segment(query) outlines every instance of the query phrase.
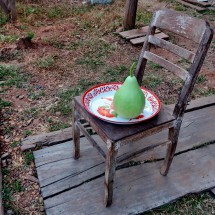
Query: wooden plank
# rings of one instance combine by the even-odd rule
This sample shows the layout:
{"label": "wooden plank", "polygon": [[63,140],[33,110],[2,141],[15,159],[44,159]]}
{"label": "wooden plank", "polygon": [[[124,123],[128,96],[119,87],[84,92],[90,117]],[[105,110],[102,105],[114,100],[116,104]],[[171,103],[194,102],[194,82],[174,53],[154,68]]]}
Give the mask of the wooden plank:
{"label": "wooden plank", "polygon": [[[149,26],[145,26],[140,29],[135,29],[127,31],[121,32],[119,32],[119,35],[126,39],[133,39],[139,37],[146,36],[147,32],[148,32]],[[156,33],[160,33],[160,30],[157,29],[155,33],[158,34]]]}
{"label": "wooden plank", "polygon": [[3,200],[2,191],[2,182],[3,178],[2,171],[1,160],[1,156],[0,158],[0,214],[3,215],[4,213],[3,205],[3,201],[1,200]]}
{"label": "wooden plank", "polygon": [[194,59],[195,55],[193,52],[191,52],[188,50],[176,45],[164,40],[157,37],[153,35],[149,35],[148,42],[154,45],[160,46],[159,47],[167,50],[183,58],[188,60],[192,63]]}
{"label": "wooden plank", "polygon": [[[96,150],[91,147],[86,138],[81,138],[81,160],[71,161],[72,157],[72,146],[71,142],[68,142],[39,150],[34,152],[36,166],[43,196],[46,198],[57,193],[62,192],[78,185],[93,177],[104,174],[104,165],[102,156],[96,153]],[[186,113],[183,122],[179,138],[179,142],[176,153],[182,152],[210,141],[215,140],[215,135],[212,130],[215,126],[215,106]],[[141,150],[144,152],[128,159],[137,162],[163,158],[166,151],[166,146],[161,146],[151,150],[148,149],[156,143],[161,144],[167,140],[167,131],[165,131],[138,141],[133,142],[120,148],[118,158],[121,159],[131,153]],[[105,144],[97,135],[93,138],[105,148],[106,148]],[[83,167],[79,167],[79,161],[86,159],[87,161]],[[78,165],[74,168],[71,166],[75,164]],[[76,175],[75,171],[80,172]],[[92,174],[94,168],[95,174]]]}
{"label": "wooden plank", "polygon": [[[134,45],[136,45],[144,43],[146,39],[146,36],[142,36],[144,37],[134,38],[136,39],[131,39],[130,42]],[[169,36],[162,32],[160,33],[155,34],[156,37],[162,39],[168,39],[169,37]]]}
{"label": "wooden plank", "polygon": [[[72,128],[70,127],[71,128],[61,129],[63,130],[48,133],[31,136],[28,137],[23,140],[21,148],[23,150],[34,149],[35,147],[42,146],[47,146],[47,142],[49,146],[54,145],[57,143],[65,142],[72,139],[71,138]],[[207,96],[209,97],[204,97],[194,100],[191,101],[187,107],[186,112],[191,111],[209,106],[211,106],[215,104],[215,96]],[[174,105],[169,105],[170,109],[174,109]],[[61,135],[62,133],[63,135],[63,136]]]}
{"label": "wooden plank", "polygon": [[183,80],[187,80],[186,79],[188,75],[188,72],[182,68],[161,57],[157,55],[147,51],[145,51],[143,57],[147,59],[148,60],[160,65],[161,66],[172,72]]}
{"label": "wooden plank", "polygon": [[[212,131],[215,126],[215,106],[211,107],[210,107],[196,111],[185,114],[181,129],[179,136],[178,145],[176,151],[176,153],[180,153],[187,150],[200,146],[202,144],[215,141],[215,135],[213,131]],[[156,159],[160,159],[164,158],[167,149],[166,145],[163,145],[138,155],[135,157],[129,159],[137,162],[142,161],[147,161]],[[166,131],[162,133],[157,135],[157,139],[161,138],[160,139],[160,142],[164,142],[167,138],[167,133]],[[141,149],[141,145],[137,146],[136,144],[136,150],[137,150]],[[196,115],[192,114],[196,112]],[[154,139],[155,137],[151,138]]]}
{"label": "wooden plank", "polygon": [[184,5],[197,11],[201,12],[206,10],[207,9],[202,7],[186,2],[181,0],[177,0],[175,1]]}
{"label": "wooden plank", "polygon": [[67,128],[65,129],[49,133],[41,134],[33,136],[30,136],[24,139],[21,146],[21,150],[24,151],[26,150],[35,148],[37,146],[47,146],[57,144],[61,142],[71,140],[72,138],[72,132],[71,128]]}
{"label": "wooden plank", "polygon": [[[116,172],[116,174],[113,203],[110,208],[104,208],[103,201],[104,192],[103,177],[100,177],[73,189],[69,190],[51,198],[49,198],[44,201],[47,215],[68,215],[72,213],[75,214],[86,215],[90,214],[111,215],[115,214],[119,215],[134,214],[139,214],[151,209],[170,202],[190,193],[197,193],[211,188],[215,186],[215,162],[214,158],[215,154],[215,145],[211,145],[206,147],[205,147],[182,154],[175,157],[171,170],[166,177],[161,176],[159,172],[161,162],[146,163],[141,165],[123,169]],[[81,200],[80,204],[77,200]]]}
{"label": "wooden plank", "polygon": [[[184,13],[174,11],[172,10],[167,9],[163,10],[160,10],[155,12],[155,14],[154,18],[152,22],[152,26],[154,26],[157,28],[164,29],[171,32],[196,42],[196,43],[200,43],[202,39],[203,35],[203,33],[207,27],[207,25],[204,20],[199,19],[190,17],[190,16]],[[198,28],[193,28],[193,26],[198,26]]]}
{"label": "wooden plank", "polygon": [[209,2],[202,2],[195,0],[182,0],[184,1],[192,4],[201,6],[206,7],[212,6],[211,5],[211,3]]}

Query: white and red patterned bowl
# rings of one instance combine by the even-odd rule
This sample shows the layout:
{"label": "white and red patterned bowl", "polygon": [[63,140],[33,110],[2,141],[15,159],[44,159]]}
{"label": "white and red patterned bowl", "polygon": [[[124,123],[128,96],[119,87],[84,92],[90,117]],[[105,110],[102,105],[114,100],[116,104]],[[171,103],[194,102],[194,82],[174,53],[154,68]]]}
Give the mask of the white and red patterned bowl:
{"label": "white and red patterned bowl", "polygon": [[123,83],[105,83],[107,84],[102,84],[95,86],[91,88],[85,92],[82,98],[82,102],[86,110],[94,116],[111,123],[120,124],[132,124],[141,122],[149,119],[153,117],[158,114],[161,108],[161,103],[157,96],[152,92],[143,87],[141,87],[141,89],[145,95],[146,101],[145,107],[143,111],[138,117],[130,119],[126,119],[118,116],[114,110],[113,103],[113,98],[115,93],[119,88],[122,84]]}

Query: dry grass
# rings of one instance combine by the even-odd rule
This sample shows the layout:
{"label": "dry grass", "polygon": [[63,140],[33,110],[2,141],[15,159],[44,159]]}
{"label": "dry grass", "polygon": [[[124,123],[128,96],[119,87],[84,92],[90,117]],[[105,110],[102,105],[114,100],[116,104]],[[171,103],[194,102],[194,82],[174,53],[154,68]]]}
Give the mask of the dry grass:
{"label": "dry grass", "polygon": [[[43,214],[41,209],[42,203],[37,184],[24,180],[25,174],[36,175],[34,165],[31,154],[20,154],[20,142],[25,135],[36,134],[60,129],[71,125],[71,113],[70,104],[73,96],[81,93],[91,86],[100,83],[112,81],[123,81],[128,74],[128,69],[132,63],[137,60],[142,46],[134,47],[114,33],[118,28],[122,26],[124,14],[124,0],[117,0],[111,5],[103,6],[99,5],[95,6],[82,5],[80,1],[70,1],[65,4],[66,1],[21,1],[17,2],[18,21],[14,24],[0,22],[0,48],[13,46],[16,39],[34,32],[33,40],[37,46],[33,49],[10,51],[4,55],[0,56],[0,62],[19,65],[22,69],[16,74],[19,81],[19,87],[14,85],[8,86],[0,86],[2,99],[12,102],[12,107],[2,108],[5,119],[4,129],[5,129],[3,152],[9,152],[13,158],[12,164],[5,168],[4,188],[5,192],[4,198],[6,209],[11,209],[17,214]],[[173,204],[154,210],[147,214],[213,214],[215,209],[214,199],[207,193],[185,197]],[[166,73],[154,64],[150,63],[147,68],[145,77],[143,82],[146,87],[154,91],[164,103],[170,103],[174,101],[181,83],[178,79],[173,79],[169,74],[166,81]],[[215,19],[213,14],[199,14],[192,10],[186,9],[172,1],[165,1],[147,0],[149,1],[139,1],[137,17],[137,24],[138,28],[149,23],[153,10],[166,7],[184,10],[188,14],[202,18],[207,18],[215,27]],[[214,94],[213,74],[215,71],[214,46],[211,47],[192,97],[196,97]],[[26,77],[25,81],[19,77]],[[20,99],[20,95],[25,97]],[[170,38],[176,40],[178,38]]]}

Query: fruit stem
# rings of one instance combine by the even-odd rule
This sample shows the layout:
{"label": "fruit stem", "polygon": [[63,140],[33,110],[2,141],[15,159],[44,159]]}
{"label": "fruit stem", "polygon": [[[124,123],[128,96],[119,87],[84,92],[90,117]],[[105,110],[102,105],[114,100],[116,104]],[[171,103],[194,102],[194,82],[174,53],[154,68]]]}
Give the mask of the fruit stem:
{"label": "fruit stem", "polygon": [[134,73],[135,65],[136,67],[136,62],[135,62],[131,65],[130,70],[130,76],[133,77]]}

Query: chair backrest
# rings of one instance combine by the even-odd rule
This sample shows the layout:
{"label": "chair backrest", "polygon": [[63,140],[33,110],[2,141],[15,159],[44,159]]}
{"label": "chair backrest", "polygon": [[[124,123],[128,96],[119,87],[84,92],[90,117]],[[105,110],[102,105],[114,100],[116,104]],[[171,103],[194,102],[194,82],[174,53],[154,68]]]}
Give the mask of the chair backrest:
{"label": "chair backrest", "polygon": [[[152,19],[146,38],[146,40],[143,46],[135,72],[138,82],[141,85],[144,72],[147,60],[151,61],[163,67],[169,71],[172,72],[185,81],[174,110],[173,114],[176,118],[183,117],[184,112],[186,109],[187,104],[199,72],[205,58],[206,54],[211,42],[213,36],[213,32],[209,25],[206,21],[199,19],[193,18],[185,14],[174,11],[167,9],[161,10],[155,12]],[[198,46],[195,53],[184,48],[154,36],[156,28],[177,34],[198,44]],[[173,53],[178,56],[185,59],[191,63],[190,67],[188,71],[173,63],[151,52],[151,45],[154,45]]]}

